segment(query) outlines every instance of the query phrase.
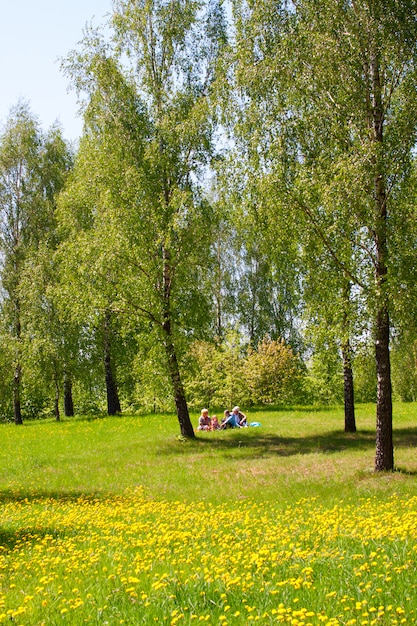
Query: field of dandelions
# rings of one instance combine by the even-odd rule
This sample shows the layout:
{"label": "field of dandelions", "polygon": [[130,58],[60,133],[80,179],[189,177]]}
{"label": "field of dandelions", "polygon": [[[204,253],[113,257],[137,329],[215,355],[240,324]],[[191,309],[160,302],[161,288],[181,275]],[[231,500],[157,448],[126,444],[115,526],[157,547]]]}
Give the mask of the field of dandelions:
{"label": "field of dandelions", "polygon": [[[417,496],[393,489],[357,492],[357,499],[339,492],[336,482],[334,498],[324,497],[308,483],[303,498],[286,498],[279,484],[275,495],[270,485],[267,498],[241,495],[217,502],[203,496],[199,499],[165,497],[147,486],[122,484],[118,490],[93,493],[79,485],[72,492],[66,484],[61,493],[55,483],[50,491],[44,477],[47,459],[54,458],[52,440],[57,451],[57,472],[65,470],[64,445],[59,448],[63,425],[38,424],[21,435],[28,447],[8,450],[8,454],[22,455],[21,464],[28,463],[28,456],[35,455],[37,464],[25,488],[16,470],[5,488],[7,471],[3,468],[0,496],[0,623],[18,626],[102,624],[154,624],[228,624],[355,625],[417,624]],[[87,459],[91,474],[109,473],[111,464],[126,479],[126,471],[139,478],[130,458],[110,458],[110,440],[117,446],[119,422],[102,420],[96,430],[89,424],[91,437],[79,445],[89,450]],[[155,460],[152,467],[146,440],[137,437],[136,462],[147,464],[149,475],[165,471],[167,481],[180,481],[174,467],[171,474],[167,467],[191,461],[184,452],[180,459],[163,459],[154,448]],[[224,451],[214,453],[209,444],[203,450],[202,465],[219,463],[221,479],[234,481],[232,454]],[[74,442],[82,433],[82,423],[65,439],[74,459]],[[17,436],[10,426],[0,426],[1,434],[16,447]],[[90,443],[97,441],[96,467]],[[43,454],[33,447],[42,437]],[[114,432],[103,444],[106,427]],[[241,449],[245,434],[241,434],[236,451]],[[100,467],[105,457],[110,460],[107,468]],[[250,472],[251,458],[245,461]]]}

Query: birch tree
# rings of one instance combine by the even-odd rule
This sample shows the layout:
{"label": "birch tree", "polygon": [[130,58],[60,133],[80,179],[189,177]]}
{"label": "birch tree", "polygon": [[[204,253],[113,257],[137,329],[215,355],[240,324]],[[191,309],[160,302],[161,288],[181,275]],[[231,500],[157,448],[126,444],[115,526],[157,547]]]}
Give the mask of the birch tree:
{"label": "birch tree", "polygon": [[[17,425],[22,423],[21,393],[22,385],[23,346],[25,337],[25,314],[27,318],[24,283],[25,271],[40,248],[46,244],[51,251],[56,244],[55,238],[54,214],[56,197],[62,187],[71,162],[70,151],[62,138],[60,128],[52,128],[48,133],[43,134],[37,119],[31,112],[28,103],[19,102],[11,111],[0,139],[0,231],[2,298],[2,313],[9,329],[6,349],[10,351],[13,364],[13,402],[14,420]],[[33,272],[30,279],[35,280]]]}
{"label": "birch tree", "polygon": [[[87,192],[90,214],[94,222],[93,237],[97,254],[94,261],[95,279],[114,284],[115,292],[110,308],[147,318],[150,331],[163,343],[181,434],[186,437],[195,437],[190,419],[180,369],[181,345],[190,329],[198,327],[207,310],[198,289],[199,268],[204,265],[205,248],[210,242],[211,217],[209,204],[202,193],[201,179],[213,153],[213,118],[210,98],[216,75],[216,64],[223,34],[223,13],[216,1],[206,4],[183,0],[159,0],[153,1],[117,0],[109,23],[113,36],[109,43],[94,34],[86,37],[82,50],[69,57],[66,67],[78,89],[87,94],[86,133],[81,147],[82,157],[88,168],[79,179]],[[64,206],[72,206],[70,189]],[[94,191],[88,181],[88,176],[95,178]],[[130,64],[130,71],[125,66],[126,59]],[[117,57],[123,54],[123,64]],[[74,179],[74,189],[79,183]]]}
{"label": "birch tree", "polygon": [[238,77],[241,87],[251,96],[251,125],[262,113],[262,130],[253,137],[263,158],[264,172],[281,203],[294,219],[304,223],[304,233],[319,240],[337,267],[364,295],[374,337],[377,389],[375,470],[393,470],[392,400],[389,344],[395,273],[391,245],[395,231],[407,218],[397,200],[409,183],[411,157],[416,138],[417,116],[416,72],[417,68],[417,7],[415,1],[363,0],[344,2],[301,0],[293,3],[251,3],[238,5]]}

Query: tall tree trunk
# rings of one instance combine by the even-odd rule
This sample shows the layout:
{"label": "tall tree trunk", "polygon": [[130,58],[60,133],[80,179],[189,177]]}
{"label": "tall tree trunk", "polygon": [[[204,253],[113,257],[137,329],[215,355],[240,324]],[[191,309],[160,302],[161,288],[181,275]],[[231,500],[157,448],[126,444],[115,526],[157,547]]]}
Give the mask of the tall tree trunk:
{"label": "tall tree trunk", "polygon": [[54,412],[56,421],[60,421],[60,417],[59,400],[59,387],[57,379],[55,382],[55,391],[54,408]]}
{"label": "tall tree trunk", "polygon": [[116,381],[114,376],[111,355],[111,315],[110,311],[106,311],[104,321],[104,361],[105,377],[107,400],[107,409],[108,415],[116,415],[117,413],[121,413],[121,408]]}
{"label": "tall tree trunk", "polygon": [[56,421],[60,421],[60,410],[59,406],[60,396],[60,376],[58,373],[58,367],[55,361],[53,364],[53,373],[54,371],[53,377],[55,389],[54,408],[54,413]]}
{"label": "tall tree trunk", "polygon": [[171,267],[171,259],[170,250],[164,246],[163,249],[163,319],[162,328],[164,335],[164,343],[172,386],[177,416],[179,422],[181,434],[187,438],[195,438],[194,430],[190,418],[184,390],[181,379],[178,361],[172,335],[170,301],[172,280]]}
{"label": "tall tree trunk", "polygon": [[392,416],[392,395],[390,365],[389,336],[389,318],[387,310],[383,308],[378,312],[377,318],[375,346],[376,352],[377,388],[376,444],[375,471],[392,471],[394,467]]}
{"label": "tall tree trunk", "polygon": [[22,425],[23,423],[21,409],[20,389],[21,383],[21,368],[20,363],[16,363],[14,371],[13,388],[13,399],[14,421],[15,425]]}
{"label": "tall tree trunk", "polygon": [[214,295],[216,315],[216,334],[220,342],[223,338],[223,327],[222,294],[222,258],[221,254],[222,248],[221,243],[218,242],[216,250],[217,262],[217,272],[215,275],[215,291]]}
{"label": "tall tree trunk", "polygon": [[215,295],[215,299],[216,319],[216,333],[220,341],[223,337],[222,316],[222,311],[221,296],[219,290]]}
{"label": "tall tree trunk", "polygon": [[74,416],[74,408],[72,390],[72,381],[70,377],[66,371],[64,374],[64,413],[66,417],[70,417]]}
{"label": "tall tree trunk", "polygon": [[181,379],[179,367],[177,358],[171,335],[169,322],[164,324],[165,339],[164,342],[168,363],[169,371],[172,385],[177,417],[179,422],[181,434],[187,438],[195,438],[194,430],[190,418],[184,390]]}
{"label": "tall tree trunk", "polygon": [[376,318],[375,341],[375,350],[377,381],[376,444],[375,471],[392,471],[394,467],[392,414],[392,396],[390,354],[390,327],[386,289],[387,266],[386,261],[386,226],[387,216],[385,190],[381,175],[376,180],[375,186],[376,190],[376,201],[378,205],[380,218],[376,236],[377,261],[376,272],[376,279],[378,306]]}
{"label": "tall tree trunk", "polygon": [[348,432],[352,433],[356,432],[355,412],[354,403],[354,391],[351,350],[349,339],[342,346],[343,367],[344,389],[344,403],[345,425],[344,429],[348,434]]}
{"label": "tall tree trunk", "polygon": [[375,242],[376,254],[375,275],[377,306],[375,337],[375,348],[377,383],[376,447],[375,464],[375,471],[391,471],[394,467],[392,420],[392,396],[389,340],[390,330],[388,299],[386,288],[388,267],[387,226],[388,215],[386,187],[384,174],[383,153],[383,144],[384,112],[382,102],[382,87],[379,58],[375,49],[370,57],[370,75],[371,95],[368,105],[368,112],[372,137],[374,144],[374,191],[375,213]]}
{"label": "tall tree trunk", "polygon": [[343,322],[343,330],[344,338],[341,347],[343,362],[344,396],[345,432],[356,433],[355,411],[354,404],[354,388],[352,364],[352,350],[350,342],[351,328],[351,308],[350,304],[351,300],[351,284],[349,279],[345,276],[345,282],[343,288],[343,305],[344,309]]}

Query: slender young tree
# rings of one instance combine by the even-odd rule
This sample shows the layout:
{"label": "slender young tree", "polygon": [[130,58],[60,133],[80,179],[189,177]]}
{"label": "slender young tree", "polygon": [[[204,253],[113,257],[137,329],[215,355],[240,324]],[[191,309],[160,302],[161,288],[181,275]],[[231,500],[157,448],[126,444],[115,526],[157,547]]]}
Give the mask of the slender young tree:
{"label": "slender young tree", "polygon": [[37,119],[30,111],[28,104],[21,102],[12,109],[0,141],[0,224],[1,276],[3,291],[2,312],[7,320],[10,331],[10,347],[13,352],[14,369],[13,382],[13,395],[14,419],[16,424],[22,423],[21,397],[23,352],[22,348],[25,337],[25,318],[28,319],[24,285],[25,270],[31,263],[39,248],[47,241],[53,247],[55,233],[54,220],[55,197],[62,187],[70,162],[70,154],[58,128],[52,128],[45,136],[40,130]]}
{"label": "slender young tree", "polygon": [[20,274],[24,260],[25,246],[30,236],[25,227],[32,202],[36,203],[38,190],[37,159],[39,152],[39,131],[36,120],[31,114],[27,105],[20,103],[12,111],[7,121],[6,128],[1,138],[0,153],[0,177],[1,244],[3,256],[2,271],[2,285],[6,297],[3,303],[3,315],[8,316],[11,333],[10,340],[14,347],[13,402],[15,424],[22,424],[21,401],[21,381],[22,369],[21,342],[22,338],[21,315],[21,303],[18,290]]}
{"label": "slender young tree", "polygon": [[52,389],[54,397],[54,412],[56,419],[60,420],[60,411],[61,395],[64,383],[64,371],[69,371],[74,350],[68,327],[60,314],[55,295],[58,275],[54,254],[59,242],[57,230],[56,215],[57,198],[72,167],[73,152],[63,138],[59,126],[53,126],[43,137],[38,156],[41,190],[38,210],[31,220],[31,249],[27,252],[20,276],[19,289],[22,305],[23,340],[25,349],[25,369],[42,379],[47,392]]}

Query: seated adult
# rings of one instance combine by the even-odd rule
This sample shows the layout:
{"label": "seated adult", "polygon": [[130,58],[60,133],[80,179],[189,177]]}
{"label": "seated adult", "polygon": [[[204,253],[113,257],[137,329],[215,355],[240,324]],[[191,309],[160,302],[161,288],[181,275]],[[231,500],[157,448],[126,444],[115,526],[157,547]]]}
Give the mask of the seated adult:
{"label": "seated adult", "polygon": [[242,427],[246,427],[247,425],[247,418],[245,414],[241,412],[239,406],[234,406],[232,414],[235,415],[235,420],[241,428]]}
{"label": "seated adult", "polygon": [[204,408],[204,409],[201,410],[200,418],[199,416],[198,426],[197,430],[204,430],[206,431],[211,429],[211,419],[210,419],[208,410]]}
{"label": "seated adult", "polygon": [[[239,428],[246,425],[246,416],[240,412],[239,407],[235,407],[231,413],[229,411],[225,411],[225,418],[222,423],[221,427],[222,429],[231,428]],[[241,423],[242,420],[242,425]]]}

